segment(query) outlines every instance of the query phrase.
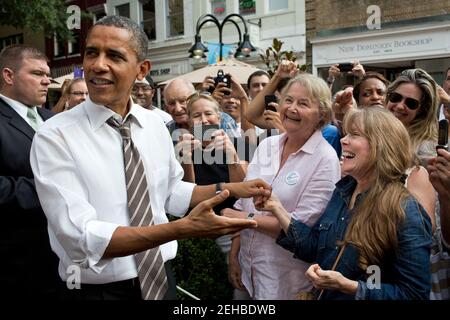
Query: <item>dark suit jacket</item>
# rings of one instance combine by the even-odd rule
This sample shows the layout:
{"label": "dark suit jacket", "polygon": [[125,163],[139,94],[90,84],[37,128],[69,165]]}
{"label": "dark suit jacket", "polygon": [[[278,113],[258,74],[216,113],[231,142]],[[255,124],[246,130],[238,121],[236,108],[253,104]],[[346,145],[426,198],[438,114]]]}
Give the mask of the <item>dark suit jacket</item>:
{"label": "dark suit jacket", "polygon": [[[56,288],[60,281],[57,270],[58,260],[50,248],[46,218],[41,208],[35,188],[30,162],[30,150],[33,137],[35,132],[27,122],[11,107],[0,97],[0,238],[0,287],[3,295],[25,299],[51,298],[56,297]],[[39,113],[44,121],[51,117],[52,112],[38,107]]]}

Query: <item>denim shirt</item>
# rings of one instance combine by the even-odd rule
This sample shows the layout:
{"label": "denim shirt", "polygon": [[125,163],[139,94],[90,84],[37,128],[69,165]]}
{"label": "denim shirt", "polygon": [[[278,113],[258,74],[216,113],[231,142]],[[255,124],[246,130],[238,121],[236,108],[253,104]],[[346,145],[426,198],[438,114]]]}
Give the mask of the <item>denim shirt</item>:
{"label": "denim shirt", "polygon": [[[336,290],[325,290],[321,299],[391,300],[420,299],[429,299],[431,286],[430,265],[429,261],[432,239],[431,222],[426,212],[414,197],[410,196],[402,205],[405,212],[405,220],[397,227],[398,249],[394,252],[386,252],[380,270],[381,285],[374,287],[374,271],[367,273],[358,266],[359,250],[351,245],[347,245],[335,270],[341,273],[344,277],[358,282],[357,295],[349,295]],[[292,218],[287,233],[281,232],[276,242],[284,248],[294,253],[294,257],[310,263],[318,263],[323,270],[331,270],[333,265],[340,250],[338,244],[344,237],[351,218],[351,212],[348,208],[349,202],[356,185],[356,180],[349,176],[340,179],[324,213],[320,219],[312,228]],[[361,202],[365,194],[360,194],[356,199],[355,207]]]}

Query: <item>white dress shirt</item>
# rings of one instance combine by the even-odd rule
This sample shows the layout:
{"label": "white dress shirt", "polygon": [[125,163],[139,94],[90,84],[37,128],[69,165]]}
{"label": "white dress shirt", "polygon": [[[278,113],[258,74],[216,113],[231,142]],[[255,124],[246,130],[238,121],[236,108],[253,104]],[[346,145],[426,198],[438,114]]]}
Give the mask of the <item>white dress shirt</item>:
{"label": "white dress shirt", "polygon": [[[293,219],[299,220],[311,226],[319,219],[326,207],[335,188],[335,184],[340,178],[340,164],[335,152],[318,129],[299,150],[290,155],[281,169],[280,164],[281,156],[286,138],[286,134],[269,137],[260,143],[248,168],[246,180],[261,178],[272,186],[272,191],[279,199],[285,209]],[[276,299],[289,300],[295,299],[297,292],[311,289],[311,283],[307,280],[305,273],[310,264],[295,258],[291,252],[277,245],[274,238],[255,229],[245,229],[240,232],[240,245],[239,260],[241,268],[242,282],[251,296],[258,300]],[[268,212],[256,211],[252,199],[238,199],[234,207],[239,210],[256,213],[254,215],[272,215]]]}
{"label": "white dress shirt", "polygon": [[[129,219],[121,137],[119,132],[105,122],[112,116],[121,119],[119,115],[104,106],[94,104],[88,97],[85,102],[68,111],[58,114],[44,124],[34,138],[31,151],[31,163],[35,178],[36,188],[44,211],[47,217],[50,240],[52,248],[60,258],[59,273],[62,279],[66,280],[71,274],[67,269],[72,265],[79,265],[81,269],[81,283],[108,283],[137,277],[137,269],[133,255],[111,259],[101,259],[115,229],[120,226],[129,226]],[[131,122],[131,136],[140,153],[146,172],[155,224],[168,223],[166,212],[180,217],[187,211],[195,185],[181,181],[184,172],[175,157],[171,138],[164,124],[156,114],[133,103],[128,113],[133,115]],[[161,245],[162,259],[167,261],[176,257],[177,245],[176,240]]]}
{"label": "white dress shirt", "polygon": [[[31,108],[20,102],[7,97],[1,94],[0,93],[0,97],[17,112],[20,116],[22,118],[31,126],[30,120],[27,116],[28,109]],[[37,116],[36,118],[38,123],[38,127],[39,127],[45,122],[37,111],[37,106],[32,106],[34,107],[31,107],[35,112]]]}
{"label": "white dress shirt", "polygon": [[158,108],[153,106],[153,109],[151,111],[155,112],[157,115],[161,117],[165,124],[173,120],[172,116],[168,113]]}

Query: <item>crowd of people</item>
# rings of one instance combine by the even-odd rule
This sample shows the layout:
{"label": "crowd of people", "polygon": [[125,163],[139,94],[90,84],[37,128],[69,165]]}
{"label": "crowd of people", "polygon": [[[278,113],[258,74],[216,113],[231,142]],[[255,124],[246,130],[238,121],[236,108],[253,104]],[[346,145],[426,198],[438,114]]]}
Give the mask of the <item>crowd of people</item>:
{"label": "crowd of people", "polygon": [[[176,281],[171,262],[177,255],[190,253],[177,252],[177,240],[209,236],[221,252],[235,300],[298,299],[404,300],[415,299],[450,299],[450,153],[447,145],[438,146],[438,128],[450,120],[450,67],[446,70],[442,87],[423,69],[405,69],[391,83],[380,73],[368,71],[357,61],[352,61],[355,83],[334,89],[335,79],[342,74],[338,64],[330,67],[327,80],[298,70],[296,62],[282,61],[273,76],[259,69],[244,84],[231,73],[229,83],[217,82],[213,74],[197,85],[183,79],[173,79],[163,89],[164,111],[153,105],[156,84],[148,74],[152,66],[147,56],[148,38],[131,19],[109,15],[96,22],[87,35],[83,64],[84,77],[64,83],[60,100],[50,112],[44,108],[51,76],[47,58],[35,48],[23,45],[7,46],[0,54],[0,207],[5,217],[0,249],[5,259],[0,268],[0,284],[12,297],[74,300],[145,299],[176,299]],[[79,269],[78,288],[70,287],[72,267]]]}

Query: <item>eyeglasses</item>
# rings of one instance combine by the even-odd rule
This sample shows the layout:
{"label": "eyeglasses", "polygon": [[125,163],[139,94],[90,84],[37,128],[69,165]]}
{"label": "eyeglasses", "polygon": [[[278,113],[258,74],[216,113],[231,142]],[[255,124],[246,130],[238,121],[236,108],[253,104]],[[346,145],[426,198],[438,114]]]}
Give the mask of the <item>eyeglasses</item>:
{"label": "eyeglasses", "polygon": [[87,92],[76,91],[74,92],[69,93],[76,96],[80,96],[84,95],[88,96],[90,94]]}
{"label": "eyeglasses", "polygon": [[136,93],[140,91],[147,92],[151,91],[155,88],[153,88],[150,86],[134,86],[132,89],[132,93]]}
{"label": "eyeglasses", "polygon": [[404,100],[404,104],[411,110],[415,110],[415,109],[419,108],[420,104],[421,103],[417,100],[409,97],[405,97],[402,95],[396,92],[392,92],[388,94],[388,101],[394,103],[398,103]]}

